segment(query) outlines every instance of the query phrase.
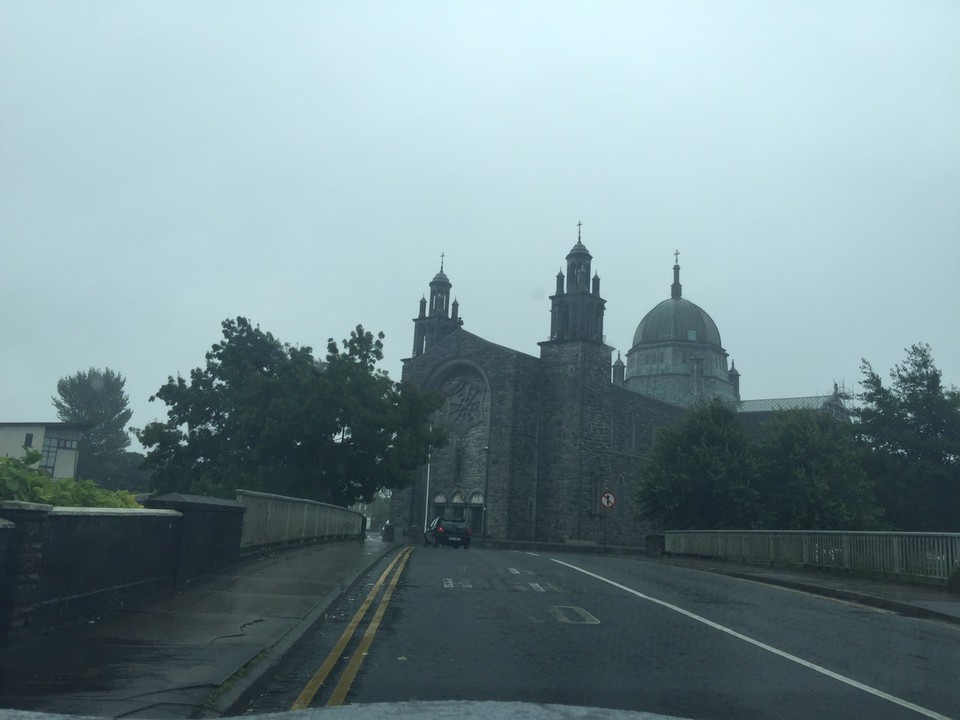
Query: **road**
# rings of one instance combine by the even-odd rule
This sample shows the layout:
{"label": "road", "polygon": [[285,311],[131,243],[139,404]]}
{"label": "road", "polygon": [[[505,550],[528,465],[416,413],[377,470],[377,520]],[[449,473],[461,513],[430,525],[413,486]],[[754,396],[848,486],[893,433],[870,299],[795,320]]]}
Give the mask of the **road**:
{"label": "road", "polygon": [[[251,705],[250,711],[268,712],[333,703],[395,702],[405,700],[508,700],[618,708],[700,718],[960,718],[960,628],[710,573],[622,557],[416,547],[385,558],[326,621],[288,659],[274,681]],[[352,622],[357,630],[346,639]]]}

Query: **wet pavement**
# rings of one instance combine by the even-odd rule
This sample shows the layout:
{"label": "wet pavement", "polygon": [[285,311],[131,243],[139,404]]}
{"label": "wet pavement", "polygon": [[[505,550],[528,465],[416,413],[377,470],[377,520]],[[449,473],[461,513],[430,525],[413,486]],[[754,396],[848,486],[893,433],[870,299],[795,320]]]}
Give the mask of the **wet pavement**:
{"label": "wet pavement", "polygon": [[[370,539],[319,545],[282,551],[212,574],[169,592],[143,598],[110,615],[65,627],[54,633],[0,648],[0,707],[97,716],[167,718],[221,716],[238,707],[275,671],[281,659],[382,556],[403,546]],[[683,558],[648,559],[632,557],[623,562],[664,563],[786,587],[873,606],[908,615],[960,624],[960,601],[939,587],[907,584],[836,573],[783,569]]]}
{"label": "wet pavement", "polygon": [[123,610],[0,649],[0,707],[97,716],[168,718],[219,716],[273,667],[282,655],[309,629],[372,564],[398,545],[370,539],[364,542],[350,541],[285,550],[203,577],[172,592],[152,595],[128,604]]}

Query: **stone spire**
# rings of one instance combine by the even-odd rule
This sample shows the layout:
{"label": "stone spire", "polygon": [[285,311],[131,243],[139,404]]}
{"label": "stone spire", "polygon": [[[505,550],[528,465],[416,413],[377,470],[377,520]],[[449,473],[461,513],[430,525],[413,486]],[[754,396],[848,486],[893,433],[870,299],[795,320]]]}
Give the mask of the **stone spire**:
{"label": "stone spire", "polygon": [[671,298],[678,299],[682,297],[682,287],[680,281],[680,267],[678,261],[679,251],[675,251],[675,264],[673,267],[674,276],[673,283],[671,287]]}

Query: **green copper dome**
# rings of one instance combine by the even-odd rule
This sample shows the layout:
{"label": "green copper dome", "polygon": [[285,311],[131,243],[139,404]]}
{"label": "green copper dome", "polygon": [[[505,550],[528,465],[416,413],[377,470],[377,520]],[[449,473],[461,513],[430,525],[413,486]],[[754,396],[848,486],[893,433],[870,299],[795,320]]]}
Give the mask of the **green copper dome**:
{"label": "green copper dome", "polygon": [[674,280],[671,289],[671,297],[655,306],[643,319],[637,327],[633,340],[633,347],[643,344],[670,342],[690,342],[712,345],[722,349],[720,335],[716,325],[707,313],[695,304],[683,298],[679,275],[680,268],[678,264],[674,266]]}
{"label": "green copper dome", "polygon": [[716,325],[707,313],[694,303],[680,297],[666,299],[654,307],[643,319],[638,326],[633,339],[633,347],[642,344],[669,342],[693,342],[712,345],[722,349],[720,335]]}

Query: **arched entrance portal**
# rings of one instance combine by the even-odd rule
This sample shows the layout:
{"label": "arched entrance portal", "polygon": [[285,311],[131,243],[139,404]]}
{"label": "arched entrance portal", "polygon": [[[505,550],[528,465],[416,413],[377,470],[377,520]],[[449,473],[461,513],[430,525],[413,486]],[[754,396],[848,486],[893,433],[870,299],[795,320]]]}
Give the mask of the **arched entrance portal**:
{"label": "arched entrance portal", "polygon": [[447,445],[432,452],[431,456],[429,493],[431,518],[439,515],[466,519],[475,535],[482,535],[485,509],[485,487],[490,408],[490,393],[487,381],[476,367],[467,363],[458,363],[444,369],[435,387],[445,397],[445,402],[433,419],[447,432]]}

